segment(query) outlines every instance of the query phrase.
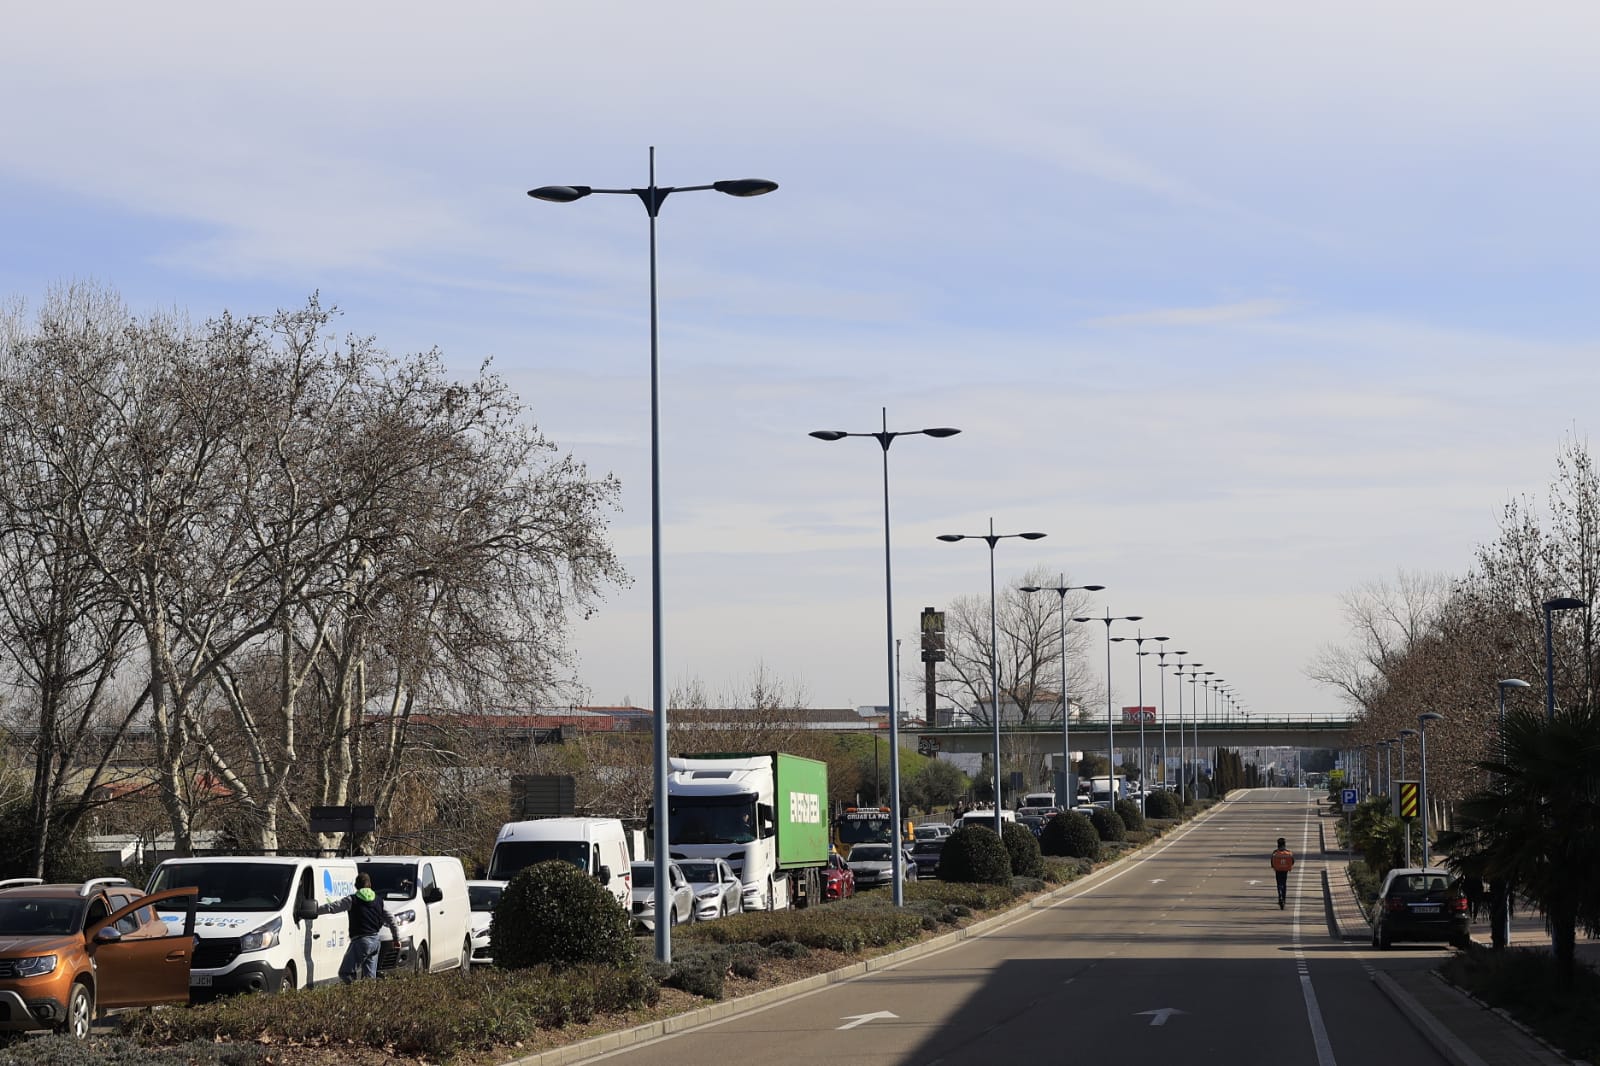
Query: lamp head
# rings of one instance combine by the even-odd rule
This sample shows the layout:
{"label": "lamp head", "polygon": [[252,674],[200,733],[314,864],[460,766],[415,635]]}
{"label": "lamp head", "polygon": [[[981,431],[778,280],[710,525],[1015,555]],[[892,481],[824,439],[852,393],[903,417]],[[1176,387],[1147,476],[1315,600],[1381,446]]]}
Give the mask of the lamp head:
{"label": "lamp head", "polygon": [[1398,736],[1402,741],[1406,738],[1419,736],[1418,730],[1406,728],[1398,731]]}
{"label": "lamp head", "polygon": [[1164,642],[1170,640],[1171,638],[1167,636],[1154,636],[1154,637],[1145,638],[1147,639],[1154,640],[1160,642]]}
{"label": "lamp head", "polygon": [[1531,687],[1529,683],[1520,679],[1511,678],[1497,681],[1497,685],[1503,690],[1509,688],[1523,689]]}
{"label": "lamp head", "polygon": [[775,191],[779,185],[775,182],[764,179],[747,178],[717,181],[713,183],[713,188],[717,191],[736,197],[750,197],[762,195]]}
{"label": "lamp head", "polygon": [[574,186],[552,185],[529,190],[528,195],[533,198],[549,202],[560,203],[569,203],[590,195],[592,190],[590,186]]}
{"label": "lamp head", "polygon": [[1017,535],[1022,539],[1029,540],[1036,540],[1045,538],[1047,534],[1040,532],[1026,532]]}
{"label": "lamp head", "polygon": [[956,534],[945,534],[936,536],[938,540],[946,542],[957,542],[964,539],[967,539],[966,535]]}
{"label": "lamp head", "polygon": [[1544,601],[1542,607],[1547,612],[1580,608],[1587,606],[1586,601],[1572,597],[1556,597]]}
{"label": "lamp head", "polygon": [[1142,619],[1143,616],[1122,616],[1122,620],[1135,621],[1143,620]]}
{"label": "lamp head", "polygon": [[1107,586],[1090,584],[1090,585],[1080,586],[1080,589],[1095,592],[1104,590]]}
{"label": "lamp head", "polygon": [[846,438],[848,435],[847,431],[833,430],[819,430],[817,431],[811,431],[808,435],[823,441],[835,441]]}
{"label": "lamp head", "polygon": [[1097,621],[1102,619],[1091,617],[1073,617],[1072,621],[1080,623],[1085,623],[1091,621]]}
{"label": "lamp head", "polygon": [[1419,723],[1422,723],[1424,728],[1427,722],[1443,720],[1444,716],[1436,712],[1424,712],[1418,716]]}
{"label": "lamp head", "polygon": [[948,427],[935,427],[922,430],[922,434],[937,438],[947,438],[958,434],[962,431],[956,428]]}
{"label": "lamp head", "polygon": [[1017,590],[1029,593],[1033,593],[1044,590],[1041,586],[1022,586]]}

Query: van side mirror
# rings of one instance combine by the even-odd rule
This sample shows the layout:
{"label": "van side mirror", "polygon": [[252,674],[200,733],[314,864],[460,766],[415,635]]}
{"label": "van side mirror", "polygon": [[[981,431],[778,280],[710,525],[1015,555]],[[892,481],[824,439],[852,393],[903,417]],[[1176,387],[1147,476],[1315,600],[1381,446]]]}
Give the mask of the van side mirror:
{"label": "van side mirror", "polygon": [[293,917],[297,921],[305,921],[314,920],[318,915],[318,906],[315,900],[302,897],[296,900]]}
{"label": "van side mirror", "polygon": [[423,889],[422,898],[425,903],[432,904],[440,902],[443,898],[443,891],[436,885],[429,885]]}
{"label": "van side mirror", "polygon": [[603,883],[609,883],[611,876],[611,870],[609,866],[605,865],[600,865],[596,870],[594,875],[595,879]]}

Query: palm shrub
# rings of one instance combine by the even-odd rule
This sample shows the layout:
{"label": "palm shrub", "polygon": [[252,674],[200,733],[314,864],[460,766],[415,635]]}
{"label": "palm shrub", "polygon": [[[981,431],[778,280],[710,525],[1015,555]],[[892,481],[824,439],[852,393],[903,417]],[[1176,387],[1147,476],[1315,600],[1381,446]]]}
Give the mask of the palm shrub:
{"label": "palm shrub", "polygon": [[1097,807],[1092,812],[1090,817],[1094,828],[1102,841],[1119,842],[1127,840],[1126,826],[1121,817],[1116,811]]}
{"label": "palm shrub", "polygon": [[1150,794],[1146,799],[1146,815],[1153,819],[1175,820],[1181,817],[1181,804],[1178,796],[1170,791],[1162,790]]}
{"label": "palm shrub", "polygon": [[522,869],[507,885],[496,909],[490,942],[496,966],[517,969],[547,964],[557,968],[589,963],[631,968],[636,958],[627,914],[607,887],[571,863],[557,860],[538,863]]}
{"label": "palm shrub", "polygon": [[1114,809],[1123,820],[1126,830],[1130,831],[1141,832],[1145,829],[1145,818],[1140,806],[1139,801],[1131,799],[1120,799],[1116,801]]}
{"label": "palm shrub", "polygon": [[1008,855],[1012,875],[1033,878],[1042,878],[1044,874],[1043,858],[1039,841],[1027,827],[1013,823],[1003,824],[1002,842]]}
{"label": "palm shrub", "polygon": [[1094,862],[1101,857],[1101,839],[1093,824],[1084,815],[1073,812],[1063,812],[1046,822],[1040,842],[1042,852],[1047,855],[1082,858]]}
{"label": "palm shrub", "polygon": [[941,881],[1005,885],[1009,885],[1012,876],[1011,861],[1006,845],[992,830],[981,826],[969,826],[957,830],[947,839],[940,854],[939,875]]}

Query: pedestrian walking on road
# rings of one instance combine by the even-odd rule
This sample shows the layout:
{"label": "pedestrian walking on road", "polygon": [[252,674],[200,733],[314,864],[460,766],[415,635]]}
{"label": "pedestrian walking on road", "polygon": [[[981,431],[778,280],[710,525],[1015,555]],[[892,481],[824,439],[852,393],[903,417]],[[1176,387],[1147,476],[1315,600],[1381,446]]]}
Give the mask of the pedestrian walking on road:
{"label": "pedestrian walking on road", "polygon": [[1294,855],[1286,846],[1286,838],[1280,837],[1277,841],[1277,846],[1271,857],[1271,864],[1274,871],[1277,884],[1279,908],[1284,909],[1286,905],[1287,877],[1294,864]]}
{"label": "pedestrian walking on road", "polygon": [[319,914],[349,912],[349,944],[339,970],[339,979],[347,985],[362,976],[373,978],[377,976],[381,929],[386,926],[397,945],[400,937],[396,922],[373,891],[369,873],[357,873],[354,893],[339,900],[320,904],[317,909]]}

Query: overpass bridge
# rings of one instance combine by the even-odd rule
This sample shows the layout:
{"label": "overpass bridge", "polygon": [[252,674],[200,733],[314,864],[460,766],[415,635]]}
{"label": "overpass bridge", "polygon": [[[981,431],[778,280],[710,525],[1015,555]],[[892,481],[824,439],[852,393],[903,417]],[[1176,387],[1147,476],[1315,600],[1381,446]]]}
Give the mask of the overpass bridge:
{"label": "overpass bridge", "polygon": [[[1203,749],[1273,747],[1340,750],[1349,745],[1353,723],[1350,719],[1300,718],[1203,719],[1183,722],[1183,746]],[[993,754],[994,736],[992,725],[949,727],[904,727],[901,732],[916,738],[919,752]],[[1001,723],[1001,746],[1004,757],[1060,755],[1063,737],[1061,722],[1043,722],[1024,725]],[[1108,740],[1106,722],[1073,722],[1069,740],[1073,751],[1105,754]],[[1140,729],[1137,723],[1117,722],[1114,741],[1118,751],[1131,752],[1139,748]],[[1162,736],[1161,723],[1145,723],[1144,738],[1146,750],[1159,750]],[[1168,721],[1166,728],[1168,754],[1175,754],[1179,744],[1177,722]]]}

